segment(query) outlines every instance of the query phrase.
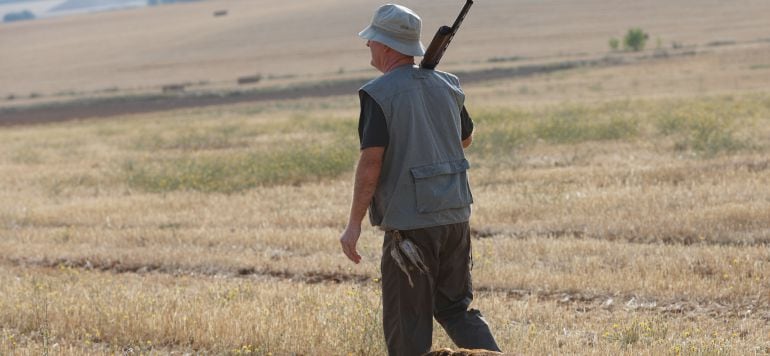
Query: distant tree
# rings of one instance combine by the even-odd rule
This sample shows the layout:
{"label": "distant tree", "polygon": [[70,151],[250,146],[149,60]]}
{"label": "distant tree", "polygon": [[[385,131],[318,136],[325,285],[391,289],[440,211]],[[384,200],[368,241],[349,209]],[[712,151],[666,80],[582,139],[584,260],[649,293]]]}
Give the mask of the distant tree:
{"label": "distant tree", "polygon": [[628,32],[624,38],[623,42],[625,50],[639,51],[643,50],[647,41],[649,36],[640,28],[631,28]]}
{"label": "distant tree", "polygon": [[35,19],[35,15],[30,11],[28,10],[23,10],[23,11],[11,13],[7,13],[3,18],[4,23],[5,22],[12,22],[17,21],[30,20]]}
{"label": "distant tree", "polygon": [[618,38],[614,38],[614,37],[609,40],[609,45],[612,51],[614,51],[618,50],[620,41]]}

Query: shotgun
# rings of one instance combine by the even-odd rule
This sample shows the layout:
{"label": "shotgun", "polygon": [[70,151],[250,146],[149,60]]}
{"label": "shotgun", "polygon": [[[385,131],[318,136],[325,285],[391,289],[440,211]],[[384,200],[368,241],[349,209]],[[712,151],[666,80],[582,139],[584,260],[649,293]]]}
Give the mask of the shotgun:
{"label": "shotgun", "polygon": [[459,29],[460,25],[464,19],[473,3],[473,0],[466,0],[466,2],[452,27],[447,26],[445,25],[440,27],[432,40],[419,66],[422,68],[433,70],[438,64],[452,39]]}

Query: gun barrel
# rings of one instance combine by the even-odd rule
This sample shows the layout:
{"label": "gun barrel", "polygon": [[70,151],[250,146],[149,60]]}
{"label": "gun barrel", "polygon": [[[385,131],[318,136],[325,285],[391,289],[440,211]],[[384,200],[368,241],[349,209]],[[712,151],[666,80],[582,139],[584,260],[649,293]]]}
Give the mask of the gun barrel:
{"label": "gun barrel", "polygon": [[466,0],[466,3],[454,23],[452,27],[452,31],[456,33],[460,26],[460,25],[469,11],[470,8],[473,3],[473,0]]}

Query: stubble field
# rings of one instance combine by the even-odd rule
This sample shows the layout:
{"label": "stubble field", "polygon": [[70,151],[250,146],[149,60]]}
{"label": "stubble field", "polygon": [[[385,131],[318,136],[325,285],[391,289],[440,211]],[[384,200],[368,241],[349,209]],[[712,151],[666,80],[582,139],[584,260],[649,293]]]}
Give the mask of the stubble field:
{"label": "stubble field", "polygon": [[[123,351],[303,354],[383,353],[379,320],[378,260],[381,234],[370,228],[360,240],[364,261],[359,267],[347,263],[336,242],[347,214],[356,150],[356,101],[341,99],[199,109],[110,120],[5,129],[2,133],[3,186],[0,308],[3,327],[0,348],[6,352],[102,353]],[[767,150],[770,95],[752,94],[553,105],[529,109],[505,105],[477,110],[476,142],[469,152],[476,203],[473,216],[476,305],[484,311],[504,349],[524,353],[606,353],[763,354],[769,351],[770,200]],[[436,346],[452,345],[439,330]]]}
{"label": "stubble field", "polygon": [[[384,354],[380,323],[379,262],[382,234],[369,227],[360,239],[361,265],[348,263],[337,242],[347,218],[357,153],[357,97],[351,96],[250,103],[0,129],[0,354],[212,354],[291,355]],[[582,68],[474,83],[465,87],[476,129],[469,155],[474,203],[472,215],[475,307],[482,310],[504,351],[522,354],[770,355],[770,87],[770,43],[758,41],[748,21],[737,43],[698,47],[692,55],[648,57],[625,65]],[[434,347],[454,346],[437,325]],[[469,60],[464,68],[477,69],[482,65]]]}

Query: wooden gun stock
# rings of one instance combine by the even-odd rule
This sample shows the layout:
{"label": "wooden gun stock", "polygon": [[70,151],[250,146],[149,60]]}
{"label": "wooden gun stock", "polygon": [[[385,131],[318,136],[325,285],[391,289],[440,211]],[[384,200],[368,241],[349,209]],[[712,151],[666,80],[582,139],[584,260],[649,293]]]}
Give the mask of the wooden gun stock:
{"label": "wooden gun stock", "polygon": [[441,26],[432,40],[420,64],[421,68],[429,69],[433,70],[439,63],[452,39],[459,29],[460,25],[467,14],[471,5],[473,4],[473,0],[466,0],[466,3],[454,23],[452,27],[446,26]]}

